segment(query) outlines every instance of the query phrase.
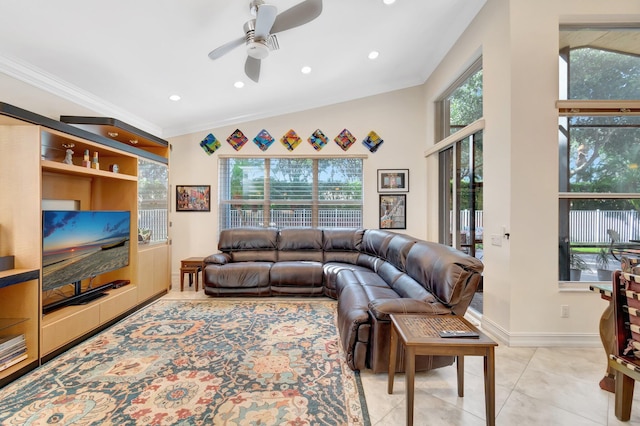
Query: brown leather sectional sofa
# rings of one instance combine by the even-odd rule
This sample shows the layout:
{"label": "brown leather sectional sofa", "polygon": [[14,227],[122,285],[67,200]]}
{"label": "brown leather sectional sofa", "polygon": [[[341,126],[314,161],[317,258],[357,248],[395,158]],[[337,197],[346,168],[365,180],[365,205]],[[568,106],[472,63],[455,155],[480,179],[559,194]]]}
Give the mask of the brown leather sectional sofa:
{"label": "brown leather sectional sofa", "polygon": [[[221,231],[218,245],[220,252],[206,257],[203,277],[205,293],[210,296],[326,296],[338,300],[338,328],[349,366],[355,370],[371,368],[375,373],[388,371],[390,327],[389,313],[454,313],[460,315],[465,313],[480,282],[483,264],[477,259],[445,245],[419,240],[406,235],[383,230],[370,229],[268,228],[237,228]],[[427,370],[453,364],[454,358],[425,356],[416,360],[417,370]],[[403,371],[403,354],[399,354],[397,370]]]}

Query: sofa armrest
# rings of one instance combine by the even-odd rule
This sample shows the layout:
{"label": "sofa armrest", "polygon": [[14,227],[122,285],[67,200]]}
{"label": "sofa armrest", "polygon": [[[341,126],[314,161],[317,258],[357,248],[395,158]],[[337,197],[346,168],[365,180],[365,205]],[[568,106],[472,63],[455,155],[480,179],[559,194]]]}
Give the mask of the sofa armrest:
{"label": "sofa armrest", "polygon": [[368,307],[372,315],[379,320],[390,321],[389,314],[447,314],[451,314],[451,309],[440,303],[426,303],[419,300],[407,298],[398,298],[396,299],[376,299],[369,302]]}
{"label": "sofa armrest", "polygon": [[231,257],[229,254],[223,253],[217,253],[210,255],[204,259],[204,263],[209,264],[219,264],[223,265],[228,263],[231,261]]}

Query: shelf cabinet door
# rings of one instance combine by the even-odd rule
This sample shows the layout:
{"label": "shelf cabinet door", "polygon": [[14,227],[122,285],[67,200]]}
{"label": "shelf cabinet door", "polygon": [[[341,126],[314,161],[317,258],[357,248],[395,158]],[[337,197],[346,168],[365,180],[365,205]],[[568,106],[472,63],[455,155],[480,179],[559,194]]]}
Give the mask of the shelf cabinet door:
{"label": "shelf cabinet door", "polygon": [[142,302],[168,290],[170,277],[169,270],[169,247],[166,243],[142,249],[138,255],[138,301]]}

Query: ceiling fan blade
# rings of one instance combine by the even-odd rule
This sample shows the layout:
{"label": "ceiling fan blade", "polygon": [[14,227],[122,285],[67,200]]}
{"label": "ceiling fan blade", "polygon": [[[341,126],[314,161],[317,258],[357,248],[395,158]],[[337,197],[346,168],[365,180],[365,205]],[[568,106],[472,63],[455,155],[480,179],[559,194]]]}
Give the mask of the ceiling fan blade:
{"label": "ceiling fan blade", "polygon": [[257,83],[259,80],[261,64],[261,60],[254,58],[248,55],[245,64],[245,72],[248,77],[252,80]]}
{"label": "ceiling fan blade", "polygon": [[275,6],[268,4],[263,4],[258,7],[257,12],[255,27],[254,37],[257,39],[266,40],[275,21],[277,14],[277,9]]}
{"label": "ceiling fan blade", "polygon": [[212,61],[219,58],[235,48],[240,46],[245,43],[245,37],[243,37],[226,43],[211,51],[208,56]]}
{"label": "ceiling fan blade", "polygon": [[291,29],[305,24],[317,18],[321,14],[323,6],[322,4],[322,0],[306,0],[277,15],[274,23],[271,29],[271,34],[273,34]]}

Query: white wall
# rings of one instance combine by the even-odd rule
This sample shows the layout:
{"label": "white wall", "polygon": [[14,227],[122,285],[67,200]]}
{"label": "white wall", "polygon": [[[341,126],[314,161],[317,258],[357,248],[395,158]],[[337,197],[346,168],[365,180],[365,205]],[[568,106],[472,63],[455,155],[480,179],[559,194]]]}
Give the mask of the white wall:
{"label": "white wall", "polygon": [[[421,87],[416,87],[321,108],[199,132],[170,139],[172,146],[170,162],[170,184],[175,198],[175,185],[211,185],[212,208],[210,213],[196,212],[175,212],[175,199],[171,207],[172,269],[174,275],[178,273],[181,259],[193,256],[204,256],[216,252],[218,231],[218,218],[216,205],[218,197],[218,155],[230,155],[309,156],[366,155],[364,162],[365,189],[364,200],[364,228],[377,228],[379,223],[378,212],[377,169],[410,169],[409,192],[407,196],[407,229],[397,231],[425,239],[427,219],[425,215],[426,202],[425,167],[422,153],[425,142],[424,106]],[[304,141],[292,152],[287,151],[278,139],[290,129],[294,129]],[[276,140],[266,152],[261,152],[252,141],[253,137],[264,127]],[[317,153],[307,141],[308,136],[319,128],[332,140]],[[221,141],[222,147],[209,157],[198,144],[210,132]],[[225,140],[238,127],[250,140],[241,150],[236,152]],[[357,139],[356,143],[345,153],[333,140],[346,127]],[[385,141],[376,153],[370,153],[361,141],[372,129]]]}
{"label": "white wall", "polygon": [[[499,247],[485,244],[484,306],[483,325],[512,345],[599,345],[598,321],[607,303],[590,291],[560,291],[558,284],[558,185],[557,111],[555,105],[558,95],[558,29],[560,23],[623,22],[640,22],[640,1],[586,0],[540,0],[533,2],[510,0],[489,0],[485,7],[425,85],[425,97],[428,127],[432,127],[432,103],[454,76],[458,75],[481,53],[483,57],[485,134],[484,141],[484,231],[488,241],[490,234],[500,234],[505,225],[512,236]],[[570,318],[560,318],[560,305],[570,305]],[[431,206],[437,202],[437,193],[430,188],[427,202]],[[428,159],[429,177],[433,175],[434,159]],[[428,131],[428,145],[433,143],[433,131]]]}
{"label": "white wall", "polygon": [[[365,227],[378,227],[376,180],[376,170],[380,168],[409,168],[411,173],[408,200],[408,234],[432,240],[438,239],[437,157],[424,158],[424,151],[434,144],[433,102],[475,59],[482,55],[484,72],[484,234],[501,234],[504,225],[512,236],[499,247],[485,245],[484,307],[483,326],[511,345],[599,345],[598,322],[606,303],[591,291],[560,291],[558,283],[558,221],[557,122],[558,28],[560,23],[640,22],[640,1],[600,0],[490,0],[424,86],[298,113],[211,130],[224,143],[220,154],[231,155],[234,150],[223,140],[237,127],[251,137],[264,127],[277,139],[292,127],[305,138],[318,127],[332,138],[346,127],[358,137],[358,143],[346,154],[369,154],[365,163]],[[217,243],[217,216],[215,210],[217,195],[217,155],[207,156],[197,144],[208,132],[172,138],[171,184],[212,184],[212,213],[172,213],[173,271],[178,271],[180,258],[213,253]],[[377,131],[386,142],[376,154],[370,154],[359,142],[371,130]],[[269,155],[314,155],[314,150],[305,142],[290,154],[278,142],[267,151]],[[319,155],[339,154],[343,152],[332,142]],[[239,155],[261,154],[252,143],[240,150]],[[560,305],[570,305],[570,318],[560,318]]]}

